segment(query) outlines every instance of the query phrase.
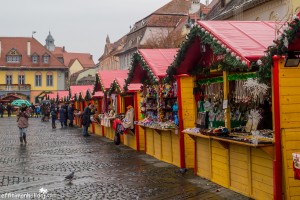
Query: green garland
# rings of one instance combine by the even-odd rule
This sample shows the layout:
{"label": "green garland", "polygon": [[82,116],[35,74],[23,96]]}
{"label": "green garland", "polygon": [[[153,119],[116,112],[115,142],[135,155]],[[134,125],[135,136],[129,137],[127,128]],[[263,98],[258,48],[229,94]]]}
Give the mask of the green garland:
{"label": "green garland", "polygon": [[98,88],[98,86],[100,83],[99,77],[98,73],[96,73],[95,78],[95,82],[93,90],[92,95],[94,95]]}
{"label": "green garland", "polygon": [[[229,81],[242,80],[246,80],[250,78],[257,78],[257,74],[255,73],[242,73],[240,74],[232,74],[228,75],[228,79]],[[223,76],[219,77],[217,77],[206,79],[204,79],[197,81],[198,86],[199,85],[205,84],[218,83],[222,83],[223,81]]]}
{"label": "green garland", "polygon": [[256,65],[260,68],[259,69],[257,73],[258,78],[260,82],[265,82],[270,79],[271,75],[271,69],[273,65],[273,55],[277,55],[281,56],[287,54],[288,50],[288,44],[292,43],[297,36],[297,34],[300,28],[300,21],[298,17],[295,17],[292,22],[288,23],[287,25],[287,29],[284,30],[282,35],[277,39],[273,41],[274,45],[269,46],[265,53],[265,56],[264,56],[260,59]]}
{"label": "green garland", "polygon": [[75,102],[79,100],[78,99],[77,94],[74,95],[74,100]]}
{"label": "green garland", "polygon": [[109,97],[115,90],[118,94],[120,94],[122,93],[121,89],[119,85],[116,81],[115,79],[112,84],[111,82],[110,90],[109,88],[108,93]]}
{"label": "green garland", "polygon": [[159,82],[158,78],[156,77],[149,66],[144,60],[141,55],[137,52],[133,54],[131,62],[131,67],[129,71],[127,79],[125,81],[124,91],[126,91],[128,90],[128,86],[131,82],[132,81],[135,69],[138,64],[142,67],[142,69],[146,71],[149,78],[149,82],[154,85],[158,84]]}
{"label": "green garland", "polygon": [[90,93],[88,89],[86,92],[85,98],[83,98],[87,101],[91,100],[92,98],[91,94]]}
{"label": "green garland", "polygon": [[82,102],[84,100],[81,92],[79,94],[78,101]]}

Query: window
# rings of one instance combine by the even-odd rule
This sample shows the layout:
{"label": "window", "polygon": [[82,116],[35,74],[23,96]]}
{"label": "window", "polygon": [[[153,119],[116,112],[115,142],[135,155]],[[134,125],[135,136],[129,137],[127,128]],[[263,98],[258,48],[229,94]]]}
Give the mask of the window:
{"label": "window", "polygon": [[32,63],[38,63],[38,56],[34,55],[33,57],[32,55]]}
{"label": "window", "polygon": [[49,63],[49,58],[51,57],[47,54],[45,54],[42,59],[43,61],[43,63]]}
{"label": "window", "polygon": [[35,86],[42,86],[42,74],[40,73],[36,73],[35,76]]}
{"label": "window", "polygon": [[51,73],[47,73],[46,78],[46,85],[49,86],[53,86],[53,74]]}
{"label": "window", "polygon": [[15,56],[10,55],[6,57],[6,61],[9,63],[20,63],[21,59],[21,55],[20,57],[19,55]]}
{"label": "window", "polygon": [[6,85],[11,85],[12,83],[12,75],[6,75]]}
{"label": "window", "polygon": [[25,84],[25,75],[19,75],[18,78],[18,84],[20,85]]}

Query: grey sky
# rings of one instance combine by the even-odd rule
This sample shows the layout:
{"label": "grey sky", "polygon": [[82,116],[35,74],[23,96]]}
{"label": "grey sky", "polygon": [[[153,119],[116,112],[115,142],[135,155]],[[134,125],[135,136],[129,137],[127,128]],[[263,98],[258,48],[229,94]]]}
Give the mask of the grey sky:
{"label": "grey sky", "polygon": [[55,40],[55,46],[65,46],[67,51],[74,52],[84,52],[91,53],[94,57],[95,63],[103,52],[105,43],[106,35],[109,34],[111,41],[115,41],[127,33],[130,25],[148,15],[171,0],[49,0],[2,0],[0,10],[0,37],[8,36],[11,37],[15,36],[20,37],[31,37],[32,31],[36,31],[35,38],[44,45],[46,36],[50,30]]}

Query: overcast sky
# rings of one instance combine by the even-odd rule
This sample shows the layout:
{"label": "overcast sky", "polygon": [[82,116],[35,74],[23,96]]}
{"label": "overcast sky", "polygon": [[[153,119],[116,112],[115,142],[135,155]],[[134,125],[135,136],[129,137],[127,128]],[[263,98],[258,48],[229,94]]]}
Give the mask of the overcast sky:
{"label": "overcast sky", "polygon": [[95,63],[103,52],[106,36],[108,33],[112,43],[128,33],[130,25],[143,18],[171,0],[2,0],[0,10],[0,36],[3,37],[7,36],[11,37],[15,36],[20,37],[31,37],[32,31],[36,31],[34,36],[40,43],[45,44],[45,40],[50,29],[53,38],[54,36],[56,46],[65,46],[66,50],[72,52],[78,52],[91,53],[94,57]]}

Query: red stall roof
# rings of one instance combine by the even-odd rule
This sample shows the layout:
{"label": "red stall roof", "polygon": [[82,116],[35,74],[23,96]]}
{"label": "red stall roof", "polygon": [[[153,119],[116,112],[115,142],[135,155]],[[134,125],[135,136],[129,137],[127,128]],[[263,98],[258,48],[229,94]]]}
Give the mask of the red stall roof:
{"label": "red stall roof", "polygon": [[52,94],[48,94],[50,100],[51,99],[56,99],[57,97],[57,92],[60,100],[61,100],[65,97],[68,97],[69,95],[69,91],[53,91],[53,93]]}
{"label": "red stall roof", "polygon": [[128,70],[99,70],[98,72],[99,78],[101,81],[105,90],[111,89],[110,88],[110,87],[113,82],[116,78],[122,79],[126,79],[128,75]]}
{"label": "red stall roof", "polygon": [[[275,37],[276,30],[282,28],[283,23],[264,21],[198,21],[197,23],[207,31],[219,40],[223,44],[233,52],[234,52],[249,64],[250,64],[250,61],[255,61],[262,57],[269,46],[273,44]],[[281,29],[279,33],[281,33]]]}
{"label": "red stall roof", "polygon": [[[140,89],[142,85],[141,83],[136,83],[132,84],[129,84],[128,87],[128,91],[131,92],[137,91],[140,90]],[[123,77],[121,78],[117,78],[115,79],[121,88],[122,91],[125,85],[125,79],[123,79]],[[127,76],[126,77],[127,79]]]}
{"label": "red stall roof", "polygon": [[94,88],[94,85],[72,85],[74,86],[70,86],[71,94],[73,98],[75,94],[79,95],[80,91],[81,93],[83,98],[85,97],[86,93],[87,89],[88,90],[92,93]]}
{"label": "red stall roof", "polygon": [[174,60],[178,50],[179,49],[176,48],[172,49],[139,49],[140,56],[141,55],[144,59],[145,61],[151,69],[152,71],[157,77],[162,78],[166,76],[166,71],[171,64]]}
{"label": "red stall roof", "polygon": [[102,91],[99,91],[95,92],[96,93],[92,96],[95,98],[99,98],[104,96],[104,93]]}

